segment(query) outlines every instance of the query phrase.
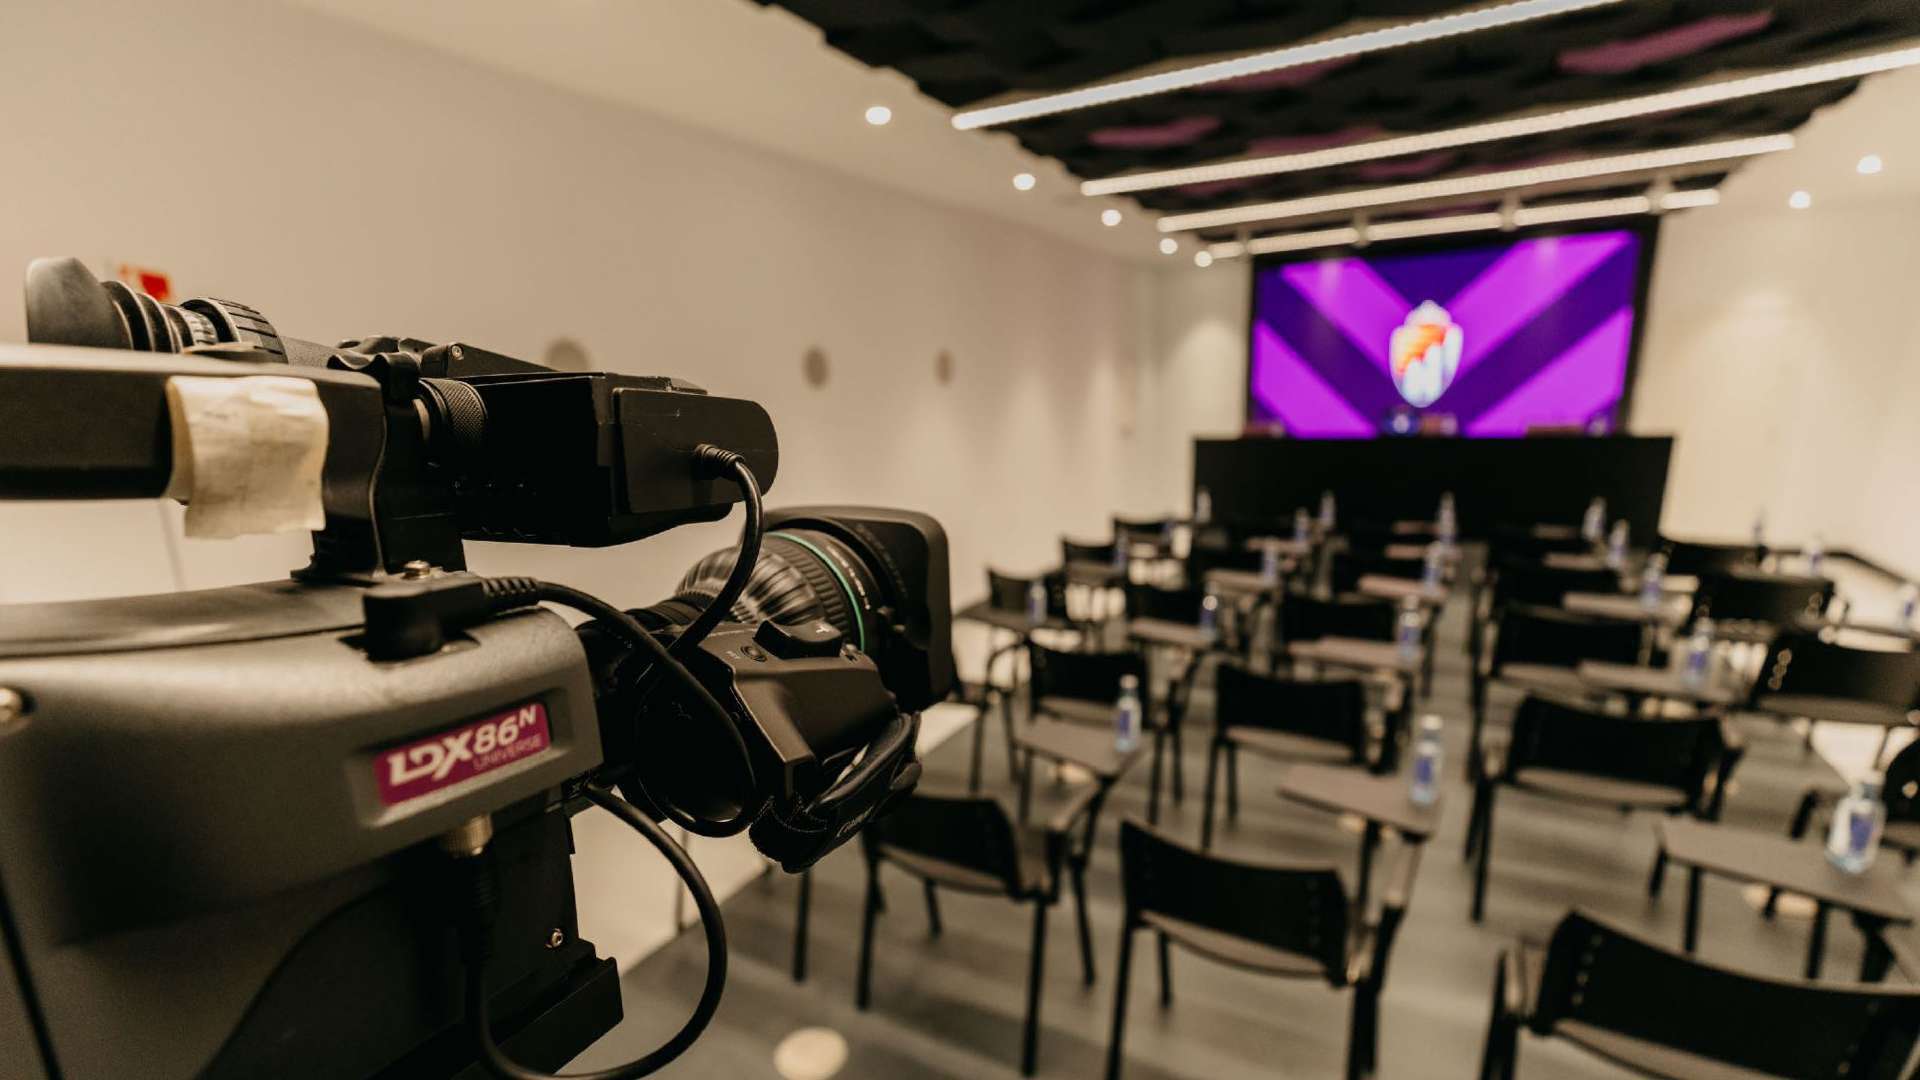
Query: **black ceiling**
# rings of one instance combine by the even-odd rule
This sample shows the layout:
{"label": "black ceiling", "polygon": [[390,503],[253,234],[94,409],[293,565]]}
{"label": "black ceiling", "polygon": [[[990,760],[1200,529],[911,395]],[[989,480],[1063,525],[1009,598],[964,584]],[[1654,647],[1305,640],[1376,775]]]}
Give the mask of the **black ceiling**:
{"label": "black ceiling", "polygon": [[[1029,120],[1005,127],[1033,152],[1059,159],[1083,179],[1210,162],[1252,154],[1283,153],[1491,120],[1543,105],[1570,105],[1657,92],[1722,72],[1789,66],[1882,46],[1920,34],[1920,0],[1631,0],[1621,4],[1374,54],[1340,64],[1303,68]],[[1322,37],[1348,24],[1427,18],[1466,6],[1455,0],[761,0],[783,6],[822,28],[829,44],[869,64],[899,69],[930,96],[958,109],[998,97],[1067,89],[1123,76],[1143,66],[1186,57],[1199,61]],[[1533,163],[1793,130],[1819,108],[1848,96],[1856,83],[1838,83],[1622,123],[1301,173],[1142,192],[1133,197],[1158,212],[1181,212]]]}

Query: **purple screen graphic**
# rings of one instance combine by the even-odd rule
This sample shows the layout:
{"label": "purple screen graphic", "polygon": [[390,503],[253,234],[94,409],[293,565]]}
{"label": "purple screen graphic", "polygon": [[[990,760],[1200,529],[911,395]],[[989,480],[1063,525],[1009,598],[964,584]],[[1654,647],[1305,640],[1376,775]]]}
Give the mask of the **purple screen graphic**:
{"label": "purple screen graphic", "polygon": [[1642,233],[1609,230],[1378,256],[1351,256],[1260,267],[1255,277],[1248,402],[1250,425],[1281,424],[1295,438],[1362,438],[1376,436],[1434,413],[1455,418],[1460,435],[1517,438],[1533,427],[1574,425],[1611,430],[1626,386],[1642,268]]}

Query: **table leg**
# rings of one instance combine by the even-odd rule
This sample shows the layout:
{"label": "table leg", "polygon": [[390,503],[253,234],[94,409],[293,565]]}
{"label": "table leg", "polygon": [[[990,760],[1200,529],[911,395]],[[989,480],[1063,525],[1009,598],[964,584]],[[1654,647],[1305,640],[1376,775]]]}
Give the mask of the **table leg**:
{"label": "table leg", "polygon": [[1872,983],[1884,980],[1892,963],[1892,954],[1884,939],[1887,921],[1857,914],[1854,920],[1866,938],[1860,975],[1860,982]]}
{"label": "table leg", "polygon": [[1356,909],[1362,918],[1367,914],[1372,864],[1380,840],[1381,828],[1379,823],[1370,819],[1365,824],[1362,836],[1354,901]]}
{"label": "table leg", "polygon": [[1034,754],[1030,749],[1023,753],[1023,761],[1019,786],[1018,809],[1018,821],[1024,825],[1029,817],[1034,759]]}
{"label": "table leg", "polygon": [[1690,954],[1696,952],[1698,938],[1700,915],[1700,906],[1703,871],[1699,866],[1688,867],[1688,889],[1683,936],[1683,950]]}
{"label": "table leg", "polygon": [[1809,980],[1815,980],[1820,977],[1828,922],[1831,908],[1823,901],[1817,903],[1810,938],[1805,977]]}

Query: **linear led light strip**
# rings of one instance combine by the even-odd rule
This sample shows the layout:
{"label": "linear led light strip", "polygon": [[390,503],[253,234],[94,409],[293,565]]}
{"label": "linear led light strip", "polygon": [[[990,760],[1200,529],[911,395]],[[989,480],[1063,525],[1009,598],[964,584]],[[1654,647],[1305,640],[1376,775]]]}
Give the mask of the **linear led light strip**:
{"label": "linear led light strip", "polygon": [[1436,151],[1613,122],[1727,102],[1920,65],[1920,46],[1790,69],[1572,109],[1321,150],[1089,180],[1081,184],[1082,195],[1099,196],[1302,171]]}
{"label": "linear led light strip", "polygon": [[955,114],[951,122],[956,129],[968,130],[999,125],[1303,65],[1336,60],[1623,2],[1619,0],[1522,0],[1242,57],[1147,75]]}
{"label": "linear led light strip", "polygon": [[[1234,241],[1212,244],[1206,250],[1214,260],[1356,244],[1363,238],[1362,230],[1354,226],[1258,238],[1245,242]],[[1646,195],[1517,209],[1511,218],[1515,228],[1649,213],[1654,210],[1654,200]],[[1500,213],[1481,213],[1368,225],[1363,237],[1370,242],[1502,229],[1507,223]],[[1719,193],[1714,188],[1671,192],[1659,199],[1660,210],[1675,210],[1713,206],[1719,202]]]}
{"label": "linear led light strip", "polygon": [[1161,232],[1178,232],[1365,209],[1375,207],[1488,193],[1628,173],[1651,171],[1783,151],[1795,145],[1792,135],[1781,134],[1607,157],[1417,183],[1358,190],[1290,200],[1163,217],[1156,223]]}

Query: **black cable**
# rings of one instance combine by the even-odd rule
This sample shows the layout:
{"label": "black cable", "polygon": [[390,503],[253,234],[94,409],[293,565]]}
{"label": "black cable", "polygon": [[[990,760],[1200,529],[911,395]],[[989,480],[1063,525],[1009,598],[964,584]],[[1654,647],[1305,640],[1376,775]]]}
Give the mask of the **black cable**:
{"label": "black cable", "polygon": [[[610,629],[631,644],[652,654],[657,666],[681,684],[708,715],[710,720],[724,731],[739,754],[742,767],[747,770],[749,787],[754,785],[751,753],[731,716],[702,682],[648,632],[632,615],[592,595],[567,586],[521,577],[494,577],[482,581],[487,595],[501,609],[547,602],[569,607],[605,622]],[[657,807],[680,827],[708,836],[737,825],[736,832],[750,824],[745,818],[758,807],[745,807],[735,819],[718,822],[695,821],[681,810],[662,801]]]}
{"label": "black cable", "polygon": [[708,467],[726,472],[743,491],[746,517],[733,566],[717,595],[679,636],[671,648],[672,655],[683,660],[727,616],[747,585],[757,562],[761,546],[763,530],[762,494],[755,476],[739,454],[703,443],[696,452],[697,458]]}
{"label": "black cable", "polygon": [[[469,944],[467,948],[466,1017],[486,1068],[503,1080],[634,1080],[654,1072],[676,1059],[698,1039],[719,1007],[727,975],[727,941],[721,913],[708,884],[687,853],[659,825],[610,790],[591,783],[584,788],[585,796],[642,834],[664,856],[691,892],[704,930],[708,954],[706,982],[693,1012],[679,1030],[656,1050],[625,1064],[593,1072],[550,1074],[527,1069],[509,1059],[495,1041],[491,1031],[485,977],[485,945]],[[477,942],[480,935],[470,935],[467,940]]]}

